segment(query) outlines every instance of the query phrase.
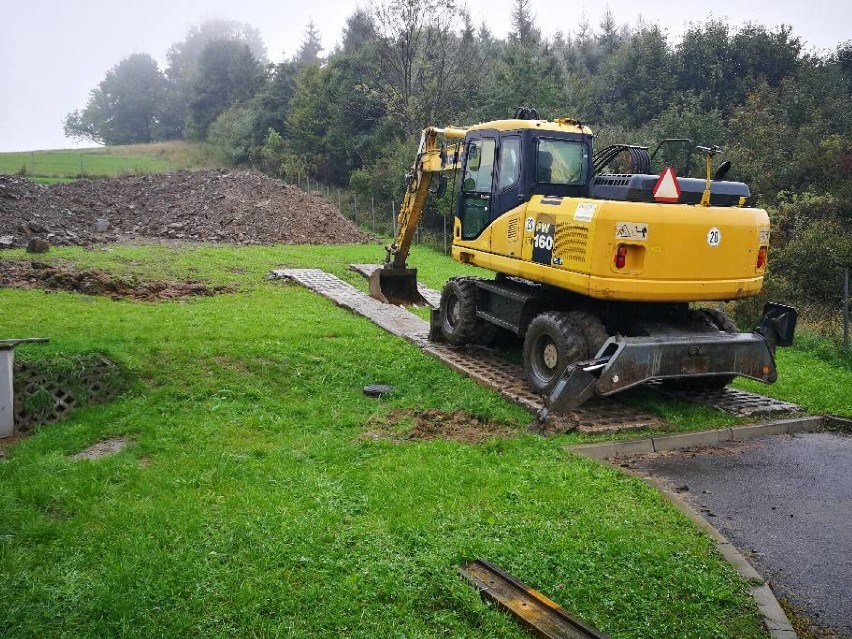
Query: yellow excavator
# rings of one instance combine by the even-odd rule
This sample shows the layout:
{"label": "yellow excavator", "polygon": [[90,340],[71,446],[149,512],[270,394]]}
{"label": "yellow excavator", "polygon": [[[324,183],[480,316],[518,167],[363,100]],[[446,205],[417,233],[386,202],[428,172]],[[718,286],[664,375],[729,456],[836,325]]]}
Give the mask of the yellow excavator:
{"label": "yellow excavator", "polygon": [[[718,308],[697,308],[695,302],[718,302],[758,295],[766,272],[770,227],[767,211],[749,206],[750,192],[746,184],[723,179],[731,163],[725,162],[713,173],[718,147],[693,147],[706,156],[704,178],[678,177],[671,160],[660,175],[649,170],[655,156],[671,157],[678,143],[686,152],[687,168],[693,149],[691,141],[679,139],[649,155],[647,147],[614,144],[594,153],[592,130],[574,119],[542,120],[534,110],[522,108],[512,118],[468,126],[424,129],[398,218],[399,230],[382,266],[370,278],[371,296],[390,303],[425,303],[417,291],[416,270],[407,267],[406,260],[431,187],[442,196],[450,174],[458,175],[452,241],[453,259],[496,272],[496,278],[455,277],[444,285],[439,309],[433,309],[431,338],[459,346],[491,342],[499,331],[508,331],[523,340],[523,362],[529,382],[556,410],[574,407],[597,395],[608,396],[654,378],[688,389],[720,389],[738,375],[769,383],[776,381],[775,347],[791,345],[798,313],[790,306],[767,303],[761,323],[752,333],[740,333],[731,319]],[[621,161],[621,171],[604,171]]]}

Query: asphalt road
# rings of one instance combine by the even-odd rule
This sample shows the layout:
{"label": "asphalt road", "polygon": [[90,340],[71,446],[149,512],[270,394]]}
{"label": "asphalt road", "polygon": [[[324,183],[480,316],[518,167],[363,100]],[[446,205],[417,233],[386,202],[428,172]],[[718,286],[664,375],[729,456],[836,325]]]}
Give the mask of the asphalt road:
{"label": "asphalt road", "polygon": [[660,453],[641,458],[631,465],[665,480],[684,497],[736,546],[768,581],[778,597],[785,599],[820,626],[836,630],[842,637],[852,637],[852,437],[827,433],[805,433],[794,435],[778,435],[688,452]]}

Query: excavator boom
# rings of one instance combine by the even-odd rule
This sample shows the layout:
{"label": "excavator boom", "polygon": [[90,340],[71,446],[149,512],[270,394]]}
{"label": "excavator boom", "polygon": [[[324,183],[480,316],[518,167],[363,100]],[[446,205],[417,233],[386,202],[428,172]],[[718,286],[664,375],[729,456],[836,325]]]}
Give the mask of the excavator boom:
{"label": "excavator boom", "polygon": [[[416,269],[407,268],[407,260],[432,182],[433,175],[458,169],[461,163],[462,145],[459,141],[463,139],[466,129],[452,127],[442,128],[429,127],[422,132],[417,155],[411,172],[406,178],[406,192],[397,217],[398,233],[393,243],[386,247],[385,263],[370,276],[369,287],[371,296],[386,303],[427,305],[426,301],[418,291]],[[439,136],[444,137],[444,144],[439,144]]]}

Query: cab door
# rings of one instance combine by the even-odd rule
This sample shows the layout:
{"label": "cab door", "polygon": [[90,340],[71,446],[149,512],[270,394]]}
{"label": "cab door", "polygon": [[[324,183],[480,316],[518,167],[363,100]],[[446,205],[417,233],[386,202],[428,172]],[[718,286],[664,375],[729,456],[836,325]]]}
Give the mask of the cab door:
{"label": "cab door", "polygon": [[521,135],[514,134],[501,136],[498,152],[495,194],[495,202],[492,208],[492,220],[493,220],[516,207],[523,202],[525,198],[521,184]]}
{"label": "cab door", "polygon": [[481,136],[471,139],[467,142],[464,167],[457,216],[460,220],[460,239],[464,241],[474,240],[480,237],[492,219],[492,200],[494,192],[494,173],[496,154],[496,137]]}

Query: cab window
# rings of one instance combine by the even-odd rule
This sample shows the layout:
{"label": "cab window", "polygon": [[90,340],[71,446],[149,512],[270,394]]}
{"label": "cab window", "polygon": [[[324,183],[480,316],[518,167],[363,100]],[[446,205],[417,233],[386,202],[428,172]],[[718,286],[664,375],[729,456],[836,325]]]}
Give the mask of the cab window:
{"label": "cab window", "polygon": [[497,191],[501,192],[516,185],[519,179],[520,173],[520,137],[514,136],[502,138],[499,155],[498,184]]}
{"label": "cab window", "polygon": [[536,177],[537,182],[541,184],[562,185],[583,185],[587,182],[588,160],[588,146],[581,142],[569,140],[539,139],[537,148]]}
{"label": "cab window", "polygon": [[462,185],[462,193],[460,214],[462,230],[462,239],[474,239],[488,226],[489,220],[493,180],[496,142],[490,138],[469,141],[466,153],[464,179]]}

